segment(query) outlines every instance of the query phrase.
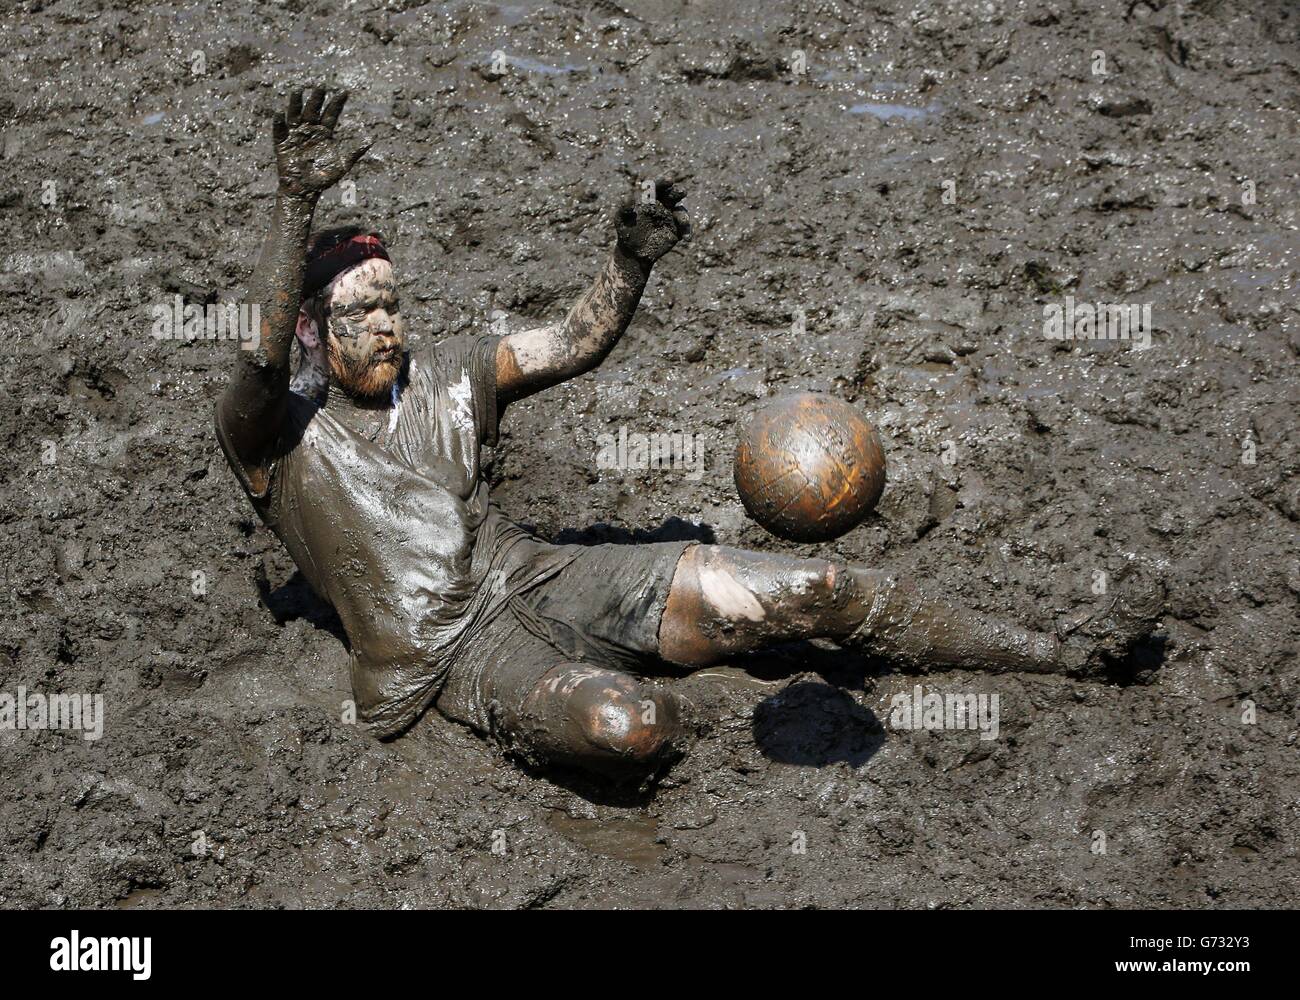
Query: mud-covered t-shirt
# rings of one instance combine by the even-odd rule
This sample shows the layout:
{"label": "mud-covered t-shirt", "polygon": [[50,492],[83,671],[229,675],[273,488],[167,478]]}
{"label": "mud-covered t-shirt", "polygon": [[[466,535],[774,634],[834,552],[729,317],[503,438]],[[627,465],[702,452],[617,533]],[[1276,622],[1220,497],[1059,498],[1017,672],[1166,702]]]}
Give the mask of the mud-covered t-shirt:
{"label": "mud-covered t-shirt", "polygon": [[[573,558],[565,549],[538,542],[491,507],[480,467],[481,445],[495,444],[497,431],[496,337],[459,337],[412,356],[392,412],[364,413],[334,389],[321,404],[291,392],[285,422],[268,466],[267,487],[258,492],[237,460],[218,418],[218,435],[227,458],[262,519],[282,541],[315,591],[335,608],[350,639],[352,682],[360,719],[382,737],[406,728],[434,699],[459,650],[478,625],[498,615],[511,598],[553,575]],[[372,441],[366,427],[380,428]]]}

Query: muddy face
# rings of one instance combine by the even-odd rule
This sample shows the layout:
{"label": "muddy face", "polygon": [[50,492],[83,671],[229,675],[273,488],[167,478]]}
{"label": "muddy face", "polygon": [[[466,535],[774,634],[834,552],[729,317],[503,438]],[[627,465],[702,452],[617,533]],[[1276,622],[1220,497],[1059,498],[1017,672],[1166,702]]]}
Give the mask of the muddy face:
{"label": "muddy face", "polygon": [[322,308],[326,339],[326,347],[331,373],[339,384],[352,395],[365,397],[381,395],[390,389],[401,368],[405,347],[404,325],[391,262],[372,258],[342,274],[325,289]]}

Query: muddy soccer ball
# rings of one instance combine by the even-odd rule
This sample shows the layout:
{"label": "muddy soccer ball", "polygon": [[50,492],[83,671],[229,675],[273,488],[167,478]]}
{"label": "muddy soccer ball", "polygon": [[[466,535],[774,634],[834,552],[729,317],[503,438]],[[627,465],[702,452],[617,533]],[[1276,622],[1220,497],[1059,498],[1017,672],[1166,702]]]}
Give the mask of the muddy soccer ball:
{"label": "muddy soccer ball", "polygon": [[856,407],[835,397],[817,393],[803,392],[775,398],[762,404],[741,428],[734,460],[734,478],[741,501],[751,517],[774,535],[791,541],[814,542],[835,539],[858,525],[877,504],[885,485],[885,458],[877,431]]}

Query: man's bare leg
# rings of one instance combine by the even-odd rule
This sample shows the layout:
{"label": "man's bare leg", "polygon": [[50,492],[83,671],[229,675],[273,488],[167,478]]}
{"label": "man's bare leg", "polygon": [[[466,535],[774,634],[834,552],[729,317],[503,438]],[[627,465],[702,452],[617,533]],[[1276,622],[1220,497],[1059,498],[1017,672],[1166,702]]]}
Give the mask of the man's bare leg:
{"label": "man's bare leg", "polygon": [[926,597],[913,583],[897,575],[819,559],[804,559],[725,547],[700,545],[686,551],[677,566],[660,628],[660,654],[667,660],[689,666],[704,666],[733,655],[799,639],[825,638],[869,650],[913,668],[956,666],[999,671],[1084,672],[1096,666],[1101,652],[1117,657],[1150,631],[1160,611],[1161,595],[1145,591],[1131,604],[1119,600],[1075,630],[1052,634],[1035,632]]}

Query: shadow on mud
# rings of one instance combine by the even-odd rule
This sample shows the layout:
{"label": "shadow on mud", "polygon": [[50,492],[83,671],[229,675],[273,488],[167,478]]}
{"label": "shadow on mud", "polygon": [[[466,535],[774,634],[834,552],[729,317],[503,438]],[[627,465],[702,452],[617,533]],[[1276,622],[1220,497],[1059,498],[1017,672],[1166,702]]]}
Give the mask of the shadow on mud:
{"label": "shadow on mud", "polygon": [[[560,530],[553,540],[554,544],[598,545],[603,544],[639,544],[678,541],[693,541],[705,544],[715,544],[716,534],[710,525],[691,522],[677,517],[669,517],[660,526],[650,529],[629,529],[601,522],[582,528],[571,527]],[[525,525],[526,530],[535,531],[530,527]]]}
{"label": "shadow on mud", "polygon": [[886,742],[883,725],[873,712],[857,703],[849,692],[862,689],[865,678],[881,672],[881,662],[851,651],[824,648],[808,642],[795,642],[734,659],[733,663],[758,680],[773,681],[812,671],[820,680],[801,680],[784,687],[754,706],[752,731],[757,748],[766,758],[781,763],[818,768],[842,761],[855,768],[864,765]]}
{"label": "shadow on mud", "polygon": [[621,779],[608,775],[555,765],[539,765],[524,758],[507,753],[510,764],[531,777],[564,789],[594,805],[628,809],[644,808],[655,798],[660,778],[669,772],[680,758],[662,762],[652,774],[636,775]]}
{"label": "shadow on mud", "polygon": [[317,629],[329,632],[348,650],[350,645],[340,619],[332,607],[318,597],[300,571],[296,571],[283,585],[273,589],[259,566],[256,582],[261,601],[279,626],[297,619],[304,619]]}
{"label": "shadow on mud", "polygon": [[812,767],[821,767],[844,761],[854,768],[864,765],[885,743],[883,726],[873,712],[859,705],[841,688],[819,682],[799,681],[755,706],[753,728],[755,743],[762,754],[775,762]]}
{"label": "shadow on mud", "polygon": [[1119,686],[1144,685],[1155,684],[1158,680],[1160,671],[1165,662],[1168,640],[1166,636],[1156,635],[1136,645],[1125,659],[1117,661],[1109,661],[1097,677],[1102,682]]}

